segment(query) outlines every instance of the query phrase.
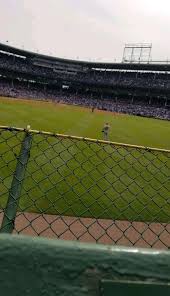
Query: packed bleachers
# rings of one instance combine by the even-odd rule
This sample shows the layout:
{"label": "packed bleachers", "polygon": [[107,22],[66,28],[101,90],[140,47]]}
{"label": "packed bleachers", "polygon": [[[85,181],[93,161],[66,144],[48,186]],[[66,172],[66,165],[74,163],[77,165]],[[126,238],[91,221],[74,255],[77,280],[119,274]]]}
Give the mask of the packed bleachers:
{"label": "packed bleachers", "polygon": [[72,82],[76,84],[80,84],[101,86],[112,87],[118,87],[134,89],[143,89],[152,90],[156,89],[161,91],[164,90],[170,90],[170,74],[164,73],[145,72],[141,71],[136,72],[124,71],[103,71],[95,69],[88,71],[76,72],[72,73],[65,71],[57,71],[55,67],[45,67],[34,64],[32,60],[25,58],[21,58],[3,53],[0,52],[0,71],[14,71],[20,73],[32,75],[34,77],[60,80],[58,81]]}
{"label": "packed bleachers", "polygon": [[96,94],[85,94],[75,93],[64,90],[59,90],[52,88],[43,88],[42,86],[35,83],[30,83],[28,87],[28,85],[17,82],[12,85],[8,82],[4,82],[0,81],[0,96],[8,96],[18,98],[50,100],[60,103],[76,105],[85,106],[90,108],[95,107],[96,109],[135,115],[170,120],[170,109],[166,108],[162,106],[151,105],[144,103],[141,99],[133,103],[123,98],[116,99],[112,98],[109,99],[109,96],[105,96],[101,98]]}
{"label": "packed bleachers", "polygon": [[23,51],[0,44],[0,95],[22,98],[49,99],[69,104],[73,104],[97,108],[97,109],[115,112],[124,113],[170,120],[170,71],[148,71],[149,67],[146,71],[142,70],[145,66],[140,66],[140,70],[134,70],[132,66],[126,67],[122,64],[119,64],[119,68],[114,68],[114,64],[101,65],[87,64],[83,62],[79,62],[52,58]]}

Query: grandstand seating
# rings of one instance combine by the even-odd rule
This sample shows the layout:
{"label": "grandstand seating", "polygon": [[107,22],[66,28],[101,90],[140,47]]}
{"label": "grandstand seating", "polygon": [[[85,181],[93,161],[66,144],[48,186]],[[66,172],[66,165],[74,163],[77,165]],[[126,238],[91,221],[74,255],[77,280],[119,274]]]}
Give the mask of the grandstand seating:
{"label": "grandstand seating", "polygon": [[[118,112],[155,117],[163,119],[170,119],[170,113],[169,109],[170,103],[170,65],[136,64],[119,63],[121,64],[98,63],[100,64],[54,58],[25,51],[1,44],[0,45],[0,94],[19,97],[31,97],[35,98],[44,97],[58,100],[62,100],[67,103],[70,103],[89,106],[95,106],[96,108]],[[62,88],[66,85],[66,89]]]}

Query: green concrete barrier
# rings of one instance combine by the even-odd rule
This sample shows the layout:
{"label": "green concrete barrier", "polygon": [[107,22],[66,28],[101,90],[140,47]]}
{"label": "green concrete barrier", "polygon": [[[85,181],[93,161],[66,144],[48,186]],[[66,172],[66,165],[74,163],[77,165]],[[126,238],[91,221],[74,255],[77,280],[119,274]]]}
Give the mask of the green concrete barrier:
{"label": "green concrete barrier", "polygon": [[105,296],[118,295],[143,295],[148,292],[150,296],[165,295],[169,295],[170,271],[170,253],[166,251],[149,250],[128,248],[120,248],[111,246],[82,244],[77,242],[69,242],[26,237],[0,234],[0,295],[11,296],[41,296],[39,295],[48,296],[60,295],[68,296],[101,295]]}

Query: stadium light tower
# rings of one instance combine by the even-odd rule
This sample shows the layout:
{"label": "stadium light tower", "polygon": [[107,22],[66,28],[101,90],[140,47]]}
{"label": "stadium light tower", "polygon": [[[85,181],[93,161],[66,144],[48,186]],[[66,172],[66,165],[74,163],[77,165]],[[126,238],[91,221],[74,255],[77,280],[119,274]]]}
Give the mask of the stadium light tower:
{"label": "stadium light tower", "polygon": [[125,63],[148,63],[152,60],[151,59],[152,43],[130,43],[125,45],[123,53],[123,57],[122,62]]}

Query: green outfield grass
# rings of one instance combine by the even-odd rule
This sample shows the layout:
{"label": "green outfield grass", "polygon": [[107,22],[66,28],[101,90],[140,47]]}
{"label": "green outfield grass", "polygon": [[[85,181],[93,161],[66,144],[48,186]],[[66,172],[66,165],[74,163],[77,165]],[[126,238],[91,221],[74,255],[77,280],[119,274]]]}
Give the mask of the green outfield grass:
{"label": "green outfield grass", "polygon": [[[47,137],[46,142],[42,135],[35,135],[33,139],[32,151],[27,170],[20,202],[20,210],[25,211],[85,217],[106,218],[129,220],[149,221],[170,222],[170,155],[166,153],[151,152],[101,144],[86,142],[78,142],[74,140]],[[19,127],[25,127],[28,123],[34,129],[101,139],[102,137],[101,130],[105,122],[109,122],[111,126],[110,140],[118,142],[161,148],[170,149],[170,122],[124,115],[116,115],[106,112],[97,112],[91,113],[89,109],[77,107],[53,104],[46,102],[13,100],[2,98],[0,102],[0,125],[5,125]],[[0,206],[4,208],[10,186],[13,172],[16,164],[12,150],[8,148],[12,146],[15,153],[19,154],[19,141],[14,137],[10,138],[10,132],[2,132],[0,143],[0,162],[0,176],[3,181],[0,186]],[[18,139],[24,135],[20,134]]]}
{"label": "green outfield grass", "polygon": [[142,118],[134,116],[122,115],[113,115],[112,113],[104,112],[91,113],[90,109],[65,105],[57,105],[52,103],[36,101],[29,101],[15,100],[0,98],[0,125],[6,125],[20,127],[24,127],[28,124],[30,124],[32,129],[35,129],[61,133],[87,137],[101,139],[102,135],[101,130],[105,122],[109,122],[111,126],[110,140],[113,141],[126,143],[140,145],[170,149],[170,122],[152,119]]}

